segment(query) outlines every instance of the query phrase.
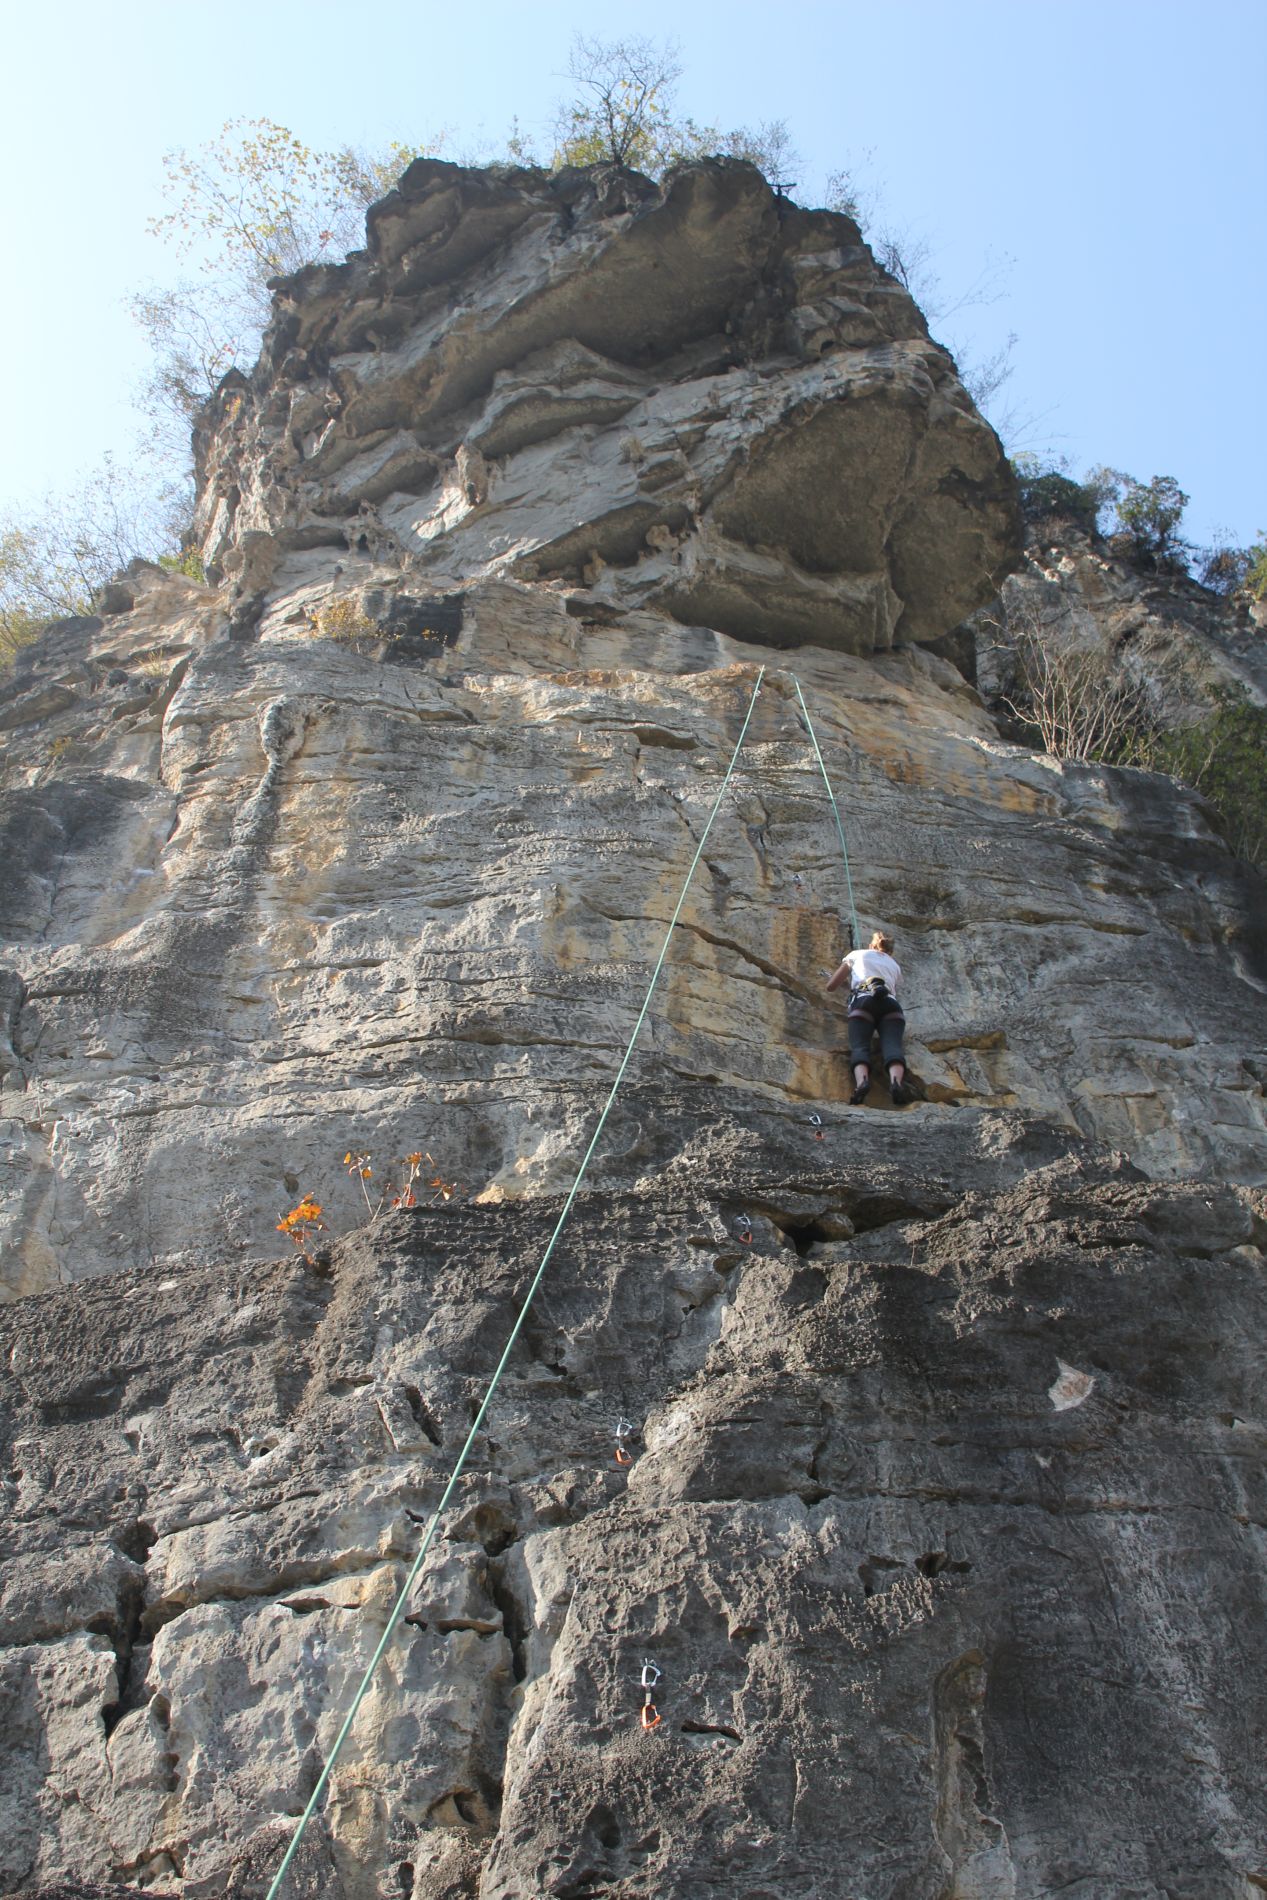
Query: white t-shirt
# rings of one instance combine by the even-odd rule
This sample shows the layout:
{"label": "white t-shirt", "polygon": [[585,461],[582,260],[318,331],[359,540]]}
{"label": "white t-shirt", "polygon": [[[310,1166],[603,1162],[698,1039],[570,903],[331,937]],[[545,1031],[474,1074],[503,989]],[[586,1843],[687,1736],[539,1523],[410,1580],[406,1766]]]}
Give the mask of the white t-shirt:
{"label": "white t-shirt", "polygon": [[850,969],[850,988],[857,988],[860,984],[882,978],[891,993],[896,997],[901,979],[900,967],[892,956],[878,949],[866,948],[849,952],[843,959]]}

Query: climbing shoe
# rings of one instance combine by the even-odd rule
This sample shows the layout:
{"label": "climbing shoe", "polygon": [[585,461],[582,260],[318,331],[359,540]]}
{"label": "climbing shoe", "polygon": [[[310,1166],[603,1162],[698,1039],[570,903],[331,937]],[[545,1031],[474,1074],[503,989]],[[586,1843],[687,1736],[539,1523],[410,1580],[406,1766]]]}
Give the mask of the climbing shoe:
{"label": "climbing shoe", "polygon": [[869,1092],[870,1084],[869,1080],[855,1087],[849,1099],[850,1105],[856,1106],[863,1104]]}
{"label": "climbing shoe", "polygon": [[891,1099],[894,1105],[901,1106],[909,1104],[914,1098],[912,1089],[904,1081],[890,1084]]}

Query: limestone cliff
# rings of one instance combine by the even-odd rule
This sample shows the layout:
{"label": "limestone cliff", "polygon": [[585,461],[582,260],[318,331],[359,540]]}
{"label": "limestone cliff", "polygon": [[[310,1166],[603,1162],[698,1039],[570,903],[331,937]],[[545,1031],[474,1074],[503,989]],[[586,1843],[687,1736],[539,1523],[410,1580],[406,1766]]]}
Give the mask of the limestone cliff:
{"label": "limestone cliff", "polygon": [[[1223,849],[1198,798],[1147,774],[1060,765],[1005,743],[948,651],[1021,554],[1007,465],[916,309],[842,218],[789,207],[743,164],[690,166],[661,188],[625,173],[474,172],[420,161],[370,217],[366,252],[284,283],[257,371],[225,385],[197,441],[207,587],[141,566],[29,651],[4,686],[4,1244],[0,1891],[86,1878],[201,1896],[262,1894],[474,1412],[604,1099],[763,662],[769,669],[626,1085],[459,1496],[296,1868],[296,1895],[519,1896],[1243,1896],[1267,1885],[1261,1755],[1263,1205],[1263,890]],[[801,681],[844,812],[863,927],[892,927],[907,976],[916,1106],[848,1108],[842,1013],[821,988],[843,945],[844,867],[791,674]],[[453,1198],[368,1219],[345,1152],[427,1153]],[[281,1261],[275,1222],[306,1191],[323,1203],[328,1234]],[[663,1669],[658,1730],[639,1727],[643,1656]],[[619,1418],[638,1428],[627,1472],[611,1458]]]}
{"label": "limestone cliff", "polygon": [[495,577],[589,582],[595,611],[638,607],[784,648],[809,641],[862,653],[940,635],[982,601],[985,576],[1005,572],[1016,550],[1010,476],[993,439],[909,296],[875,266],[851,221],[778,201],[750,165],[723,162],[681,169],[662,190],[629,172],[474,172],[422,159],[369,215],[367,249],[339,268],[314,267],[286,283],[256,377],[228,380],[200,445],[200,525],[212,571],[235,576],[252,612],[267,594],[290,610],[354,554],[380,552],[458,587]]}
{"label": "limestone cliff", "polygon": [[1031,525],[1021,566],[1006,578],[1000,597],[973,617],[978,684],[989,700],[1000,686],[999,623],[1008,619],[1059,643],[1097,650],[1109,657],[1141,695],[1145,711],[1165,726],[1183,725],[1209,715],[1211,690],[1231,690],[1259,706],[1267,703],[1267,605],[1240,595],[1225,599],[1181,573],[1143,569],[1101,538],[1062,520]]}

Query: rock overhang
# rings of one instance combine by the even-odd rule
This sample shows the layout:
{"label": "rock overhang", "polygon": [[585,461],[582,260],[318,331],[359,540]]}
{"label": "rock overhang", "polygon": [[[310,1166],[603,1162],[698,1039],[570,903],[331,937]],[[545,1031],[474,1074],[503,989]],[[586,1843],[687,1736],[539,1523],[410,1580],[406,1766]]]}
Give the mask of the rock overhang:
{"label": "rock overhang", "polygon": [[851,219],[789,206],[748,163],[717,159],[678,168],[661,185],[612,167],[559,173],[455,166],[419,160],[369,216],[367,250],[277,282],[277,314],[251,379],[233,378],[206,412],[199,436],[199,525],[210,570],[241,580],[247,537],[268,534],[287,548],[320,545],[395,557],[403,570],[438,565],[470,584],[510,573],[520,580],[595,585],[609,609],[655,607],[672,619],[783,647],[809,641],[857,653],[939,638],[989,597],[1020,555],[1014,484],[1002,451],[910,297],[875,264]]}

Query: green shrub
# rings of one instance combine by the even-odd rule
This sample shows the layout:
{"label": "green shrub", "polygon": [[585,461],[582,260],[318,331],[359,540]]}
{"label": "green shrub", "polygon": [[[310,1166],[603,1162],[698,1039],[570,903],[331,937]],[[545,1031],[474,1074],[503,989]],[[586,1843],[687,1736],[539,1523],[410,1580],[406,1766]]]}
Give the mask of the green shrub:
{"label": "green shrub", "polygon": [[1214,808],[1222,834],[1235,855],[1267,873],[1267,709],[1252,703],[1244,687],[1227,685],[1201,689],[1190,675],[1183,694],[1205,690],[1208,707],[1204,717],[1187,726],[1162,731],[1141,687],[1126,677],[1115,658],[1098,647],[1083,647],[1043,624],[1031,608],[1013,601],[995,626],[1000,681],[993,709],[1016,720],[1022,742],[1037,745],[1056,758],[1130,765],[1168,774],[1199,790]]}
{"label": "green shrub", "polygon": [[176,554],[159,555],[157,564],[167,572],[177,574],[202,584],[206,583],[205,568],[200,554],[196,548],[189,547]]}
{"label": "green shrub", "polygon": [[1016,457],[1013,463],[1019,486],[1022,511],[1029,521],[1065,520],[1089,535],[1096,532],[1101,497],[1095,486],[1074,480],[1060,465],[1044,464],[1035,456],[1023,454]]}
{"label": "green shrub", "polygon": [[1245,584],[1255,600],[1267,600],[1267,535],[1260,535],[1260,539],[1249,548]]}
{"label": "green shrub", "polygon": [[20,605],[11,605],[0,600],[0,671],[11,665],[19,651],[34,640],[51,622],[52,616],[41,616]]}
{"label": "green shrub", "polygon": [[1253,704],[1242,689],[1223,687],[1213,690],[1215,709],[1208,719],[1177,731],[1141,735],[1131,749],[1131,762],[1168,773],[1201,791],[1215,808],[1224,837],[1236,855],[1267,873],[1267,709]]}
{"label": "green shrub", "polygon": [[362,641],[381,640],[385,637],[383,630],[364,614],[353,598],[344,596],[330,602],[309,619],[309,631],[313,636],[356,645]]}
{"label": "green shrub", "polygon": [[[152,559],[159,549],[182,544],[187,528],[188,504],[176,489],[149,492],[136,485],[131,469],[122,469],[107,455],[100,468],[62,495],[46,495],[40,503],[0,518],[0,666],[11,662],[15,653],[57,619],[90,613],[93,596],[137,555]],[[185,556],[172,556],[178,568]]]}
{"label": "green shrub", "polygon": [[1259,540],[1247,547],[1238,547],[1223,539],[1208,547],[1194,551],[1197,567],[1197,577],[1204,586],[1226,597],[1244,591],[1257,600],[1267,599],[1267,537],[1260,535]]}
{"label": "green shrub", "polygon": [[1148,484],[1129,479],[1117,504],[1117,512],[1123,531],[1130,535],[1141,552],[1160,558],[1175,551],[1177,530],[1189,499],[1172,476],[1154,476]]}
{"label": "green shrub", "polygon": [[1178,534],[1178,528],[1189,499],[1172,476],[1154,476],[1147,484],[1122,471],[1102,467],[1092,472],[1087,481],[1099,492],[1101,509],[1112,509],[1114,540],[1121,555],[1150,567],[1161,565],[1185,565],[1188,550]]}

